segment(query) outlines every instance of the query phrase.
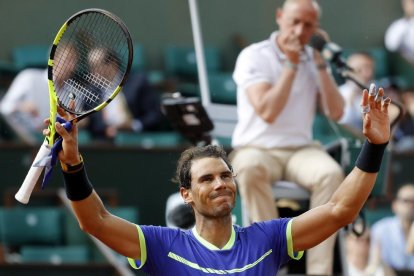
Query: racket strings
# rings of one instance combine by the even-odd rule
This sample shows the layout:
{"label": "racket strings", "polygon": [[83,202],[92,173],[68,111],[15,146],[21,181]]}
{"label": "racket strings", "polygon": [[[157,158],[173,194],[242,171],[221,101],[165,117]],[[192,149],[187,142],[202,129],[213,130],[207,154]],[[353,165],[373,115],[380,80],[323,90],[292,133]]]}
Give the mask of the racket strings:
{"label": "racket strings", "polygon": [[126,35],[117,22],[105,15],[100,13],[88,13],[72,21],[68,26],[57,47],[55,57],[53,70],[55,87],[60,105],[73,113],[78,114],[85,113],[95,108],[109,99],[123,79],[128,67],[129,51],[128,41]]}
{"label": "racket strings", "polygon": [[94,103],[99,101],[99,95],[98,95],[91,93],[91,91],[86,88],[81,84],[72,79],[69,79],[69,80],[65,82],[67,89],[70,89],[70,91],[76,91],[78,96],[80,96],[80,98],[83,102],[83,103],[92,105]]}
{"label": "racket strings", "polygon": [[[105,77],[98,74],[99,73],[95,74],[91,73],[93,74],[87,74],[87,76],[85,76],[85,80],[86,80],[90,83],[91,83],[96,87],[97,87],[103,91],[107,91],[110,87],[111,83],[111,81],[105,78]],[[104,94],[106,94],[105,92]]]}

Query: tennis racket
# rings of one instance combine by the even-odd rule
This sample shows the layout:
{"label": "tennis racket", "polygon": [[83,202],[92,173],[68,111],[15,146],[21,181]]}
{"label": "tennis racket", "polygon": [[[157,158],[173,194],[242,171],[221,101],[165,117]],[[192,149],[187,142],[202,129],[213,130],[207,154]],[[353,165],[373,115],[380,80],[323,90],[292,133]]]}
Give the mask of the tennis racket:
{"label": "tennis racket", "polygon": [[[27,204],[34,188],[45,166],[40,163],[53,157],[52,148],[58,138],[54,125],[56,121],[58,105],[76,117],[70,122],[74,123],[92,114],[101,110],[112,101],[121,89],[129,73],[133,56],[133,50],[131,37],[127,28],[120,18],[107,11],[99,9],[87,9],[79,12],[70,17],[62,26],[55,37],[50,52],[48,63],[48,77],[50,113],[49,133],[46,137],[25,179],[15,197],[19,202]],[[67,129],[70,129],[71,124],[67,124]]]}

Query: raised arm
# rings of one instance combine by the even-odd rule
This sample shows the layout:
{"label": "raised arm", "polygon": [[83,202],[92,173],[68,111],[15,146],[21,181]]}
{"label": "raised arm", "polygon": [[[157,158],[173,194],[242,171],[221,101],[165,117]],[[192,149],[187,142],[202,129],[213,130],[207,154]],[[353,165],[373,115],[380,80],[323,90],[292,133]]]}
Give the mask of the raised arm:
{"label": "raised arm", "polygon": [[[76,123],[69,134],[59,123],[56,123],[56,131],[63,139],[63,149],[59,154],[59,158],[61,162],[65,183],[66,192],[76,216],[82,230],[92,235],[120,254],[135,259],[140,259],[140,247],[138,239],[138,234],[136,226],[132,223],[115,216],[109,213],[104,206],[99,196],[94,190],[88,179],[84,165],[79,155],[78,146],[77,128]],[[66,119],[71,119],[60,109],[59,114]]]}
{"label": "raised arm", "polygon": [[363,91],[362,107],[364,119],[363,132],[367,139],[356,162],[356,166],[343,182],[331,198],[328,203],[308,211],[292,220],[292,229],[293,247],[295,251],[305,250],[313,247],[326,239],[342,227],[352,222],[365,203],[374,185],[381,162],[382,156],[385,148],[390,138],[390,124],[388,116],[388,107],[391,99],[381,99],[384,93],[381,87],[376,98],[374,92],[368,95],[368,91]]}

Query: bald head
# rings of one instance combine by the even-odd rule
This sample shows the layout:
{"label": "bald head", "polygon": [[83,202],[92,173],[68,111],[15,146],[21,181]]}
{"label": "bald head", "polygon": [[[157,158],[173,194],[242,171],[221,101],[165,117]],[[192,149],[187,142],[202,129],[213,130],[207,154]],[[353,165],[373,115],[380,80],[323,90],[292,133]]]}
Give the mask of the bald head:
{"label": "bald head", "polygon": [[278,38],[281,41],[289,37],[296,37],[299,41],[302,46],[308,43],[311,37],[315,32],[319,25],[319,18],[320,12],[319,5],[315,1],[311,0],[286,0],[282,8],[278,9],[276,15],[276,21],[279,26],[279,34]]}
{"label": "bald head", "polygon": [[402,0],[402,5],[403,11],[405,16],[409,18],[414,17],[414,0]]}
{"label": "bald head", "polygon": [[305,9],[311,10],[317,13],[318,18],[320,18],[321,12],[321,10],[319,5],[316,1],[312,0],[286,0],[283,5],[282,8],[284,10],[294,8],[298,5],[302,8]]}

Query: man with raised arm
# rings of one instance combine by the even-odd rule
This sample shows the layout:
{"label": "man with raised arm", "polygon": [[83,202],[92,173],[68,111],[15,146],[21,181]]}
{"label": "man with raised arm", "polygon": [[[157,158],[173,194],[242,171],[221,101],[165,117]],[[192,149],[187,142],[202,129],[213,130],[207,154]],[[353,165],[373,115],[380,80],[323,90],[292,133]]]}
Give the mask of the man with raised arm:
{"label": "man with raised arm", "polygon": [[[379,170],[383,153],[390,138],[390,126],[388,114],[389,98],[383,99],[384,91],[380,88],[377,94],[374,87],[368,96],[368,91],[364,90],[361,105],[362,115],[364,119],[363,132],[367,139],[353,169],[327,203],[304,213],[297,217],[277,219],[254,223],[247,227],[240,227],[232,224],[231,212],[235,205],[236,193],[235,177],[230,163],[223,149],[217,146],[194,147],[184,151],[178,162],[176,178],[180,186],[180,192],[185,202],[192,207],[195,214],[196,223],[193,229],[183,230],[164,227],[139,225],[119,218],[108,212],[92,185],[87,176],[84,164],[78,150],[77,129],[75,125],[69,134],[58,122],[55,129],[63,139],[63,149],[59,154],[63,172],[66,192],[82,230],[92,235],[117,252],[129,258],[130,264],[135,268],[139,268],[151,275],[195,275],[218,274],[255,275],[275,275],[281,266],[291,259],[301,258],[302,251],[313,247],[325,240],[342,227],[353,221],[371,192]],[[60,115],[68,120],[72,119],[60,109]]]}

